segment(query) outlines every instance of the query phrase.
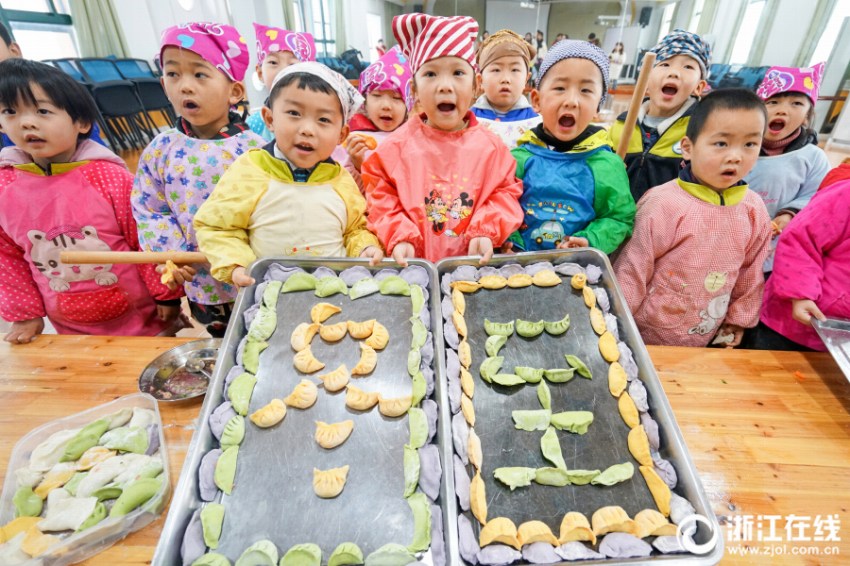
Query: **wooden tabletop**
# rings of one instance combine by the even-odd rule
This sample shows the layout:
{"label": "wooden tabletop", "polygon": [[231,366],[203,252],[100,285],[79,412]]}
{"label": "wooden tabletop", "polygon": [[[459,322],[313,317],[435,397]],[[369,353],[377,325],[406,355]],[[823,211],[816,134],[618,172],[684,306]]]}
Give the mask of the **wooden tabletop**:
{"label": "wooden tabletop", "polygon": [[[714,510],[726,528],[751,525],[752,536],[742,541],[730,540],[727,531],[725,564],[850,564],[850,385],[828,354],[818,354],[654,347],[648,348]],[[44,335],[32,344],[20,346],[0,345],[0,477],[5,477],[7,463],[15,443],[33,427],[137,391],[137,378],[144,367],[160,353],[187,340],[163,338],[132,338]],[[173,488],[176,484],[201,405],[200,400],[174,404],[160,404]],[[84,563],[90,565],[149,564],[165,519],[165,513],[157,521]],[[785,532],[787,518],[796,515],[791,532]]]}

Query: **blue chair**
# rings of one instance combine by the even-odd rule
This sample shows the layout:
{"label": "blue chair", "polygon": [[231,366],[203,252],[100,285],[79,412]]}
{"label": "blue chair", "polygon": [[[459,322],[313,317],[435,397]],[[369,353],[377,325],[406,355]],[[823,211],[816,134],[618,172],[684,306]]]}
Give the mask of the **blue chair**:
{"label": "blue chair", "polygon": [[135,85],[142,103],[149,115],[153,112],[160,112],[168,124],[173,127],[177,119],[172,106],[159,80],[154,73],[147,61],[140,59],[119,59],[114,61],[115,66],[123,78],[132,81]]}

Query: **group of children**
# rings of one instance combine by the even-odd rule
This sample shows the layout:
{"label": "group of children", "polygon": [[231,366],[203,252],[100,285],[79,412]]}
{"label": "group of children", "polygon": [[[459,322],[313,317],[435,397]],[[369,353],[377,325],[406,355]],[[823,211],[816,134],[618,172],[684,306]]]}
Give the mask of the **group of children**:
{"label": "group of children", "polygon": [[[591,43],[564,39],[543,57],[529,100],[522,93],[537,53],[513,31],[495,32],[476,49],[477,23],[464,15],[446,18],[414,13],[395,17],[392,26],[398,44],[362,73],[358,88],[316,60],[312,36],[255,24],[258,72],[269,93],[263,107],[245,120],[232,109],[242,101],[249,58],[246,40],[231,26],[207,23],[180,24],[163,32],[160,55],[163,87],[180,118],[176,127],[159,134],[143,152],[134,177],[113,153],[89,140],[97,111],[84,88],[52,67],[18,58],[0,63],[0,127],[14,145],[0,151],[0,295],[0,316],[14,323],[6,341],[25,343],[41,332],[45,315],[61,333],[157,335],[172,333],[184,323],[178,301],[185,293],[193,316],[214,336],[224,335],[238,288],[255,283],[246,270],[256,258],[289,256],[362,257],[376,265],[386,254],[402,266],[414,257],[432,260],[471,254],[485,264],[493,254],[592,246],[616,257],[615,273],[646,343],[703,346],[713,342],[733,346],[824,349],[808,323],[812,317],[850,316],[848,282],[850,175],[841,169],[817,190],[829,166],[812,133],[811,122],[823,65],[808,69],[771,68],[757,95],[737,88],[704,95],[711,50],[699,36],[676,29],[653,49],[658,57],[624,163],[612,150],[623,135],[622,116],[608,131],[591,123],[609,93],[609,56]],[[178,267],[170,287],[162,284],[152,265],[67,265],[58,258],[63,250],[203,251],[209,263]],[[762,305],[764,271],[772,271]]]}

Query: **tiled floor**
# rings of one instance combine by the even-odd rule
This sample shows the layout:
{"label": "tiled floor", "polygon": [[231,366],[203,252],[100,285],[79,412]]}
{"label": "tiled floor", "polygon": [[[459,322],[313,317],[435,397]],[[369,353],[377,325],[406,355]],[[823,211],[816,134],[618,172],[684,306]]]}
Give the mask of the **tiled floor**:
{"label": "tiled floor", "polygon": [[[627,110],[631,96],[620,94],[615,94],[608,100],[598,116],[600,122],[606,124],[612,122],[618,115]],[[177,334],[179,336],[205,338],[210,336],[205,329],[196,323],[194,327],[182,330]],[[121,157],[125,160],[129,169],[133,172],[137,166],[141,151],[137,150],[121,152]],[[850,153],[846,153],[832,150],[826,152],[831,165],[835,166],[845,161],[850,161]],[[0,320],[0,334],[8,331],[10,325],[4,321]],[[185,297],[183,303],[183,312],[189,317],[189,310]],[[44,333],[51,333],[55,332],[48,322]],[[821,142],[822,148],[825,142],[825,137]]]}

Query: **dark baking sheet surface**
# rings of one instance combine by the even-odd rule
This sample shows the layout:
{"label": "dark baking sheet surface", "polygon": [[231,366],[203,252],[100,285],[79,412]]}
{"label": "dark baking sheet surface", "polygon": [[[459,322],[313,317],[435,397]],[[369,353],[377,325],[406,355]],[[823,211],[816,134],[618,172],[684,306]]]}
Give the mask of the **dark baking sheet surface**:
{"label": "dark baking sheet surface", "polygon": [[[555,287],[543,288],[532,286],[518,289],[482,290],[466,295],[466,319],[473,356],[471,371],[476,381],[473,402],[476,418],[475,429],[481,440],[484,458],[482,471],[488,503],[488,518],[508,517],[517,525],[530,520],[540,520],[548,524],[557,536],[562,518],[567,511],[578,511],[590,518],[597,509],[609,505],[621,505],[631,517],[645,508],[657,508],[627,446],[628,429],[619,414],[616,400],[608,390],[608,363],[599,355],[598,338],[590,326],[589,313],[580,293],[571,288],[568,278],[563,278],[563,283]],[[535,384],[511,387],[485,383],[478,373],[478,366],[486,357],[484,319],[502,322],[519,319],[552,321],[561,319],[568,312],[571,320],[569,331],[559,337],[544,333],[532,339],[523,338],[514,332],[500,352],[505,358],[502,372],[513,373],[514,365],[541,368],[568,368],[564,354],[575,354],[592,369],[593,379],[587,379],[577,375],[567,383],[547,383],[552,393],[552,412],[587,410],[593,412],[594,420],[584,436],[556,430],[567,469],[603,470],[612,465],[629,461],[635,465],[635,474],[631,480],[610,487],[593,485],[556,487],[535,484],[512,491],[492,475],[498,467],[524,466],[534,468],[555,466],[543,457],[540,447],[541,431],[527,432],[515,428],[510,412],[519,409],[541,409]]]}

